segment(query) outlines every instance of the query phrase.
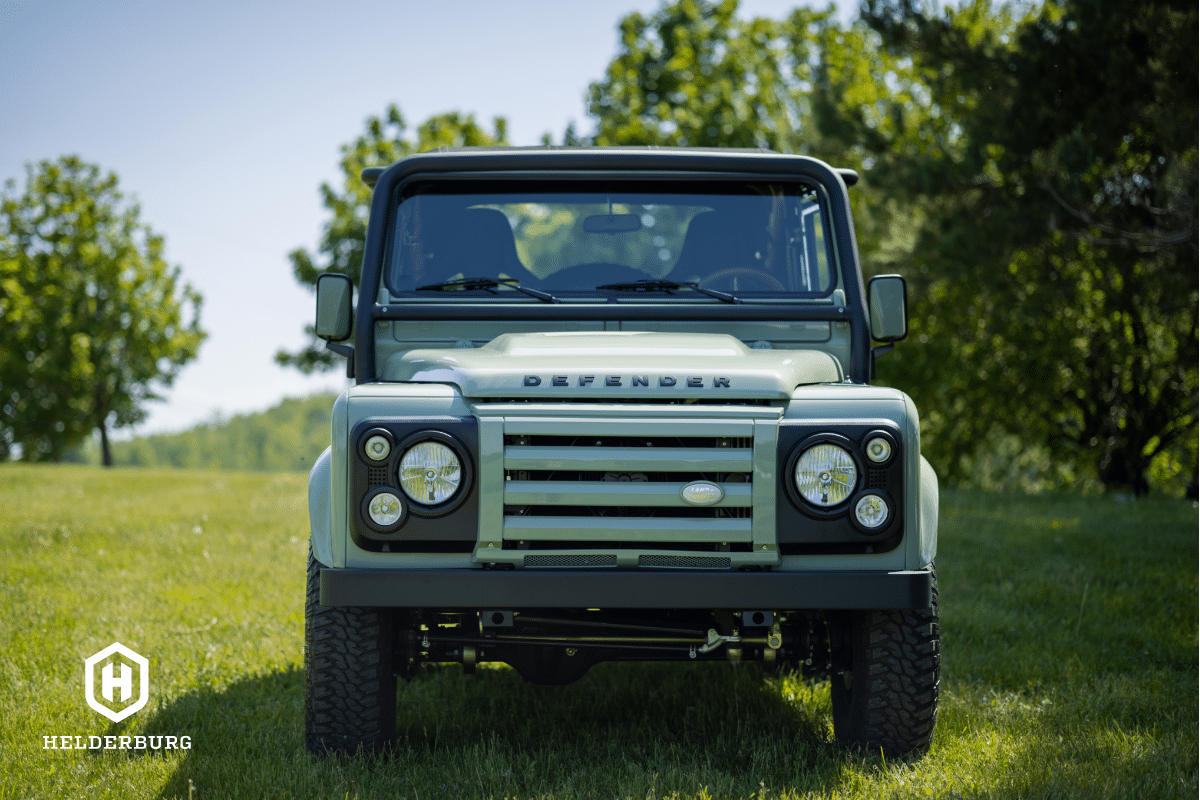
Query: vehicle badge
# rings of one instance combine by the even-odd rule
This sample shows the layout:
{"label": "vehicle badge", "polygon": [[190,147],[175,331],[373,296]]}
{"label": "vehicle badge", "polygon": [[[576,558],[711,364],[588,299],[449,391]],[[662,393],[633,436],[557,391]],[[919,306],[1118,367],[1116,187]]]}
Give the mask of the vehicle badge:
{"label": "vehicle badge", "polygon": [[720,486],[710,482],[698,481],[684,486],[680,493],[683,500],[689,504],[697,506],[710,506],[718,503],[724,498],[724,492]]}

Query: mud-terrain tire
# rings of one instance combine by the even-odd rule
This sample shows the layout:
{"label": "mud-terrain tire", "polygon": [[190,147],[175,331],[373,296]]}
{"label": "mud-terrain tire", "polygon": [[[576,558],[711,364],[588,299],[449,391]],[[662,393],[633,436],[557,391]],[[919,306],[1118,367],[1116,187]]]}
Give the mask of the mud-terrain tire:
{"label": "mud-terrain tire", "polygon": [[830,676],[835,736],[838,742],[850,748],[891,758],[921,755],[928,749],[936,722],[940,668],[940,633],[938,615],[938,592],[935,574],[932,589],[932,603],[929,609],[854,612],[849,618],[848,644],[853,668]]}
{"label": "mud-terrain tire", "polygon": [[324,608],[319,602],[319,571],[322,566],[310,552],[308,558],[305,621],[306,714],[305,719],[305,747],[314,754],[332,753],[383,752],[393,745],[396,733],[396,677],[394,673],[395,627],[386,610],[351,607]]}

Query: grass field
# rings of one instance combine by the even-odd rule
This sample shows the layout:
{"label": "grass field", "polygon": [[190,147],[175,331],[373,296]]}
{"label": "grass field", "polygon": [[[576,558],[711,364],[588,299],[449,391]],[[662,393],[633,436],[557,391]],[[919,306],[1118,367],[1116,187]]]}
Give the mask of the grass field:
{"label": "grass field", "polygon": [[[765,679],[754,664],[602,665],[574,686],[554,690],[526,685],[507,667],[464,676],[458,667],[433,669],[400,690],[400,748],[391,760],[311,758],[303,749],[303,602],[307,528],[304,476],[5,465],[0,467],[0,749],[0,797],[331,797],[679,797],[1194,798],[1197,794],[1197,511],[1182,501],[944,493],[939,558],[943,639],[942,703],[933,749],[922,761],[893,763],[848,754],[833,745],[827,685],[791,676]],[[83,698],[83,659],[117,640],[151,659],[152,696],[146,709],[115,725],[89,709]],[[43,736],[138,735],[190,735],[192,749],[149,756],[130,751],[45,750]]]}

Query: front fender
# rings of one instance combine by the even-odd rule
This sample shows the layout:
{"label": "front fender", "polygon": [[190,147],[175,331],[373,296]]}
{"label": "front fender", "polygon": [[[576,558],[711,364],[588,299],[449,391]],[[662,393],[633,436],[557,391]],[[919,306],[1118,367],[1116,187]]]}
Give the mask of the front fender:
{"label": "front fender", "polygon": [[315,559],[323,565],[330,565],[334,563],[333,553],[331,500],[332,448],[326,448],[311,470],[308,483],[308,497],[312,551]]}

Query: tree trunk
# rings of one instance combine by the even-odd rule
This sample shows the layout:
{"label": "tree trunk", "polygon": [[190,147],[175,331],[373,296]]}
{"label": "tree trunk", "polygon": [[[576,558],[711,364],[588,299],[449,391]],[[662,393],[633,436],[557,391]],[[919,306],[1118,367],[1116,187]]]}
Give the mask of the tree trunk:
{"label": "tree trunk", "polygon": [[99,427],[101,441],[102,461],[103,466],[109,468],[113,467],[113,463],[106,426],[106,420],[101,420]]}

